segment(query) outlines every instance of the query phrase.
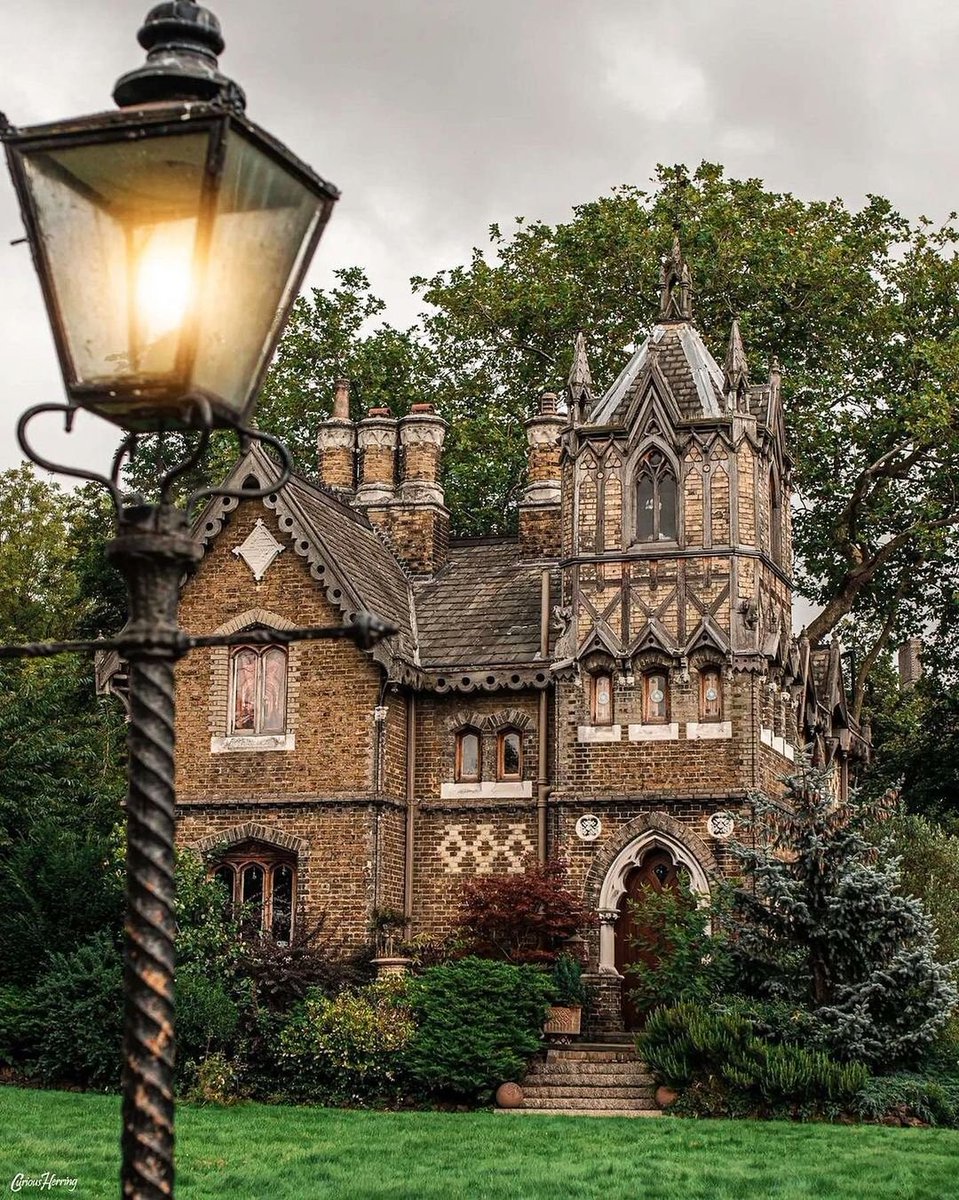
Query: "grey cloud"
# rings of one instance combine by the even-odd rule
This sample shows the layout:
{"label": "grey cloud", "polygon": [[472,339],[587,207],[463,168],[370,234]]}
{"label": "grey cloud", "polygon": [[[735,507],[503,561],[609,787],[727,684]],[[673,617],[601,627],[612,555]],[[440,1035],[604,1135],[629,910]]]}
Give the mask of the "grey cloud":
{"label": "grey cloud", "polygon": [[[508,223],[516,214],[561,221],[575,203],[591,199],[620,182],[647,182],[657,162],[723,160],[732,174],[761,176],[770,186],[812,198],[839,195],[857,204],[868,190],[887,194],[903,211],[941,216],[954,206],[959,176],[951,146],[958,91],[959,12],[941,0],[844,0],[595,0],[591,5],[564,0],[330,0],[263,5],[262,0],[211,1],[228,39],[221,66],[247,89],[250,113],[344,190],[310,280],[323,284],[335,265],[358,262],[367,267],[398,323],[416,316],[407,277],[465,259],[493,220]],[[0,107],[21,124],[107,106],[114,78],[142,58],[134,36],[149,0],[80,5],[66,0],[40,0],[6,12]],[[21,231],[11,193],[0,185],[0,350],[8,414],[0,418],[0,468],[18,460],[12,437],[12,411],[60,392],[49,339],[25,249],[6,246]],[[107,438],[90,430],[83,442],[87,457],[102,456]]]}

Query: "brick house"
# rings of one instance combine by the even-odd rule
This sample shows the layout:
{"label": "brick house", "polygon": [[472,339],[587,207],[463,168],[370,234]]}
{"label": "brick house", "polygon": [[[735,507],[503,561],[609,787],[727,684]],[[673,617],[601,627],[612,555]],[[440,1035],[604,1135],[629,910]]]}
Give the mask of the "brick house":
{"label": "brick house", "polygon": [[[178,841],[215,854],[234,897],[260,906],[264,927],[286,938],[292,921],[325,917],[349,944],[367,943],[373,910],[400,910],[414,935],[448,930],[463,879],[478,873],[519,871],[528,856],[562,856],[598,920],[588,948],[598,1003],[593,1024],[613,1028],[620,1020],[621,970],[630,957],[628,899],[641,883],[668,887],[681,871],[701,890],[729,864],[725,849],[750,790],[774,791],[802,745],[836,767],[837,788],[847,788],[849,767],[868,750],[844,703],[838,645],[817,653],[792,637],[790,475],[776,363],[762,384],[751,384],[736,323],[722,368],[711,355],[692,319],[690,273],[677,244],[663,265],[660,319],[605,395],[595,395],[580,335],[563,404],[547,393],[526,425],[530,463],[516,537],[451,539],[440,470],[446,423],[425,403],[398,420],[383,408],[351,422],[345,380],[319,433],[318,483],[296,475],[266,500],[213,500],[198,523],[206,554],[182,590],[182,625],[194,633],[341,623],[362,607],[395,622],[401,632],[368,653],[343,640],[195,651],[177,666]],[[277,468],[255,447],[234,467],[229,486],[266,487]]]}

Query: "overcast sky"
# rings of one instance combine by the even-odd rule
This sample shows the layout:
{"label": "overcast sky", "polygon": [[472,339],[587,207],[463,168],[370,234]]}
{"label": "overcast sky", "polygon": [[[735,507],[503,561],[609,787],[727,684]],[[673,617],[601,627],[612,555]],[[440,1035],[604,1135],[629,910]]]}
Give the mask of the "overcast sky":
{"label": "overcast sky", "polygon": [[[562,221],[575,203],[595,198],[617,184],[648,182],[657,162],[720,160],[734,176],[754,176],[808,199],[840,196],[855,206],[871,191],[887,195],[906,214],[942,217],[959,204],[955,115],[959,108],[959,5],[939,0],[498,0],[222,0],[213,4],[228,43],[220,67],[247,89],[248,113],[343,190],[308,282],[323,284],[337,265],[365,266],[396,324],[417,315],[408,276],[464,261],[493,221],[507,223],[516,215]],[[108,108],[115,77],[143,61],[134,35],[149,5],[141,0],[36,0],[6,7],[0,63],[0,110],[21,125]],[[22,234],[16,203],[5,177],[0,180],[0,366],[4,398],[0,428],[0,470],[19,462],[13,431],[15,416],[29,404],[63,397],[52,344],[26,247],[7,244]],[[66,449],[52,436],[43,438],[43,449],[89,462],[102,458],[114,440],[110,427],[88,418]]]}

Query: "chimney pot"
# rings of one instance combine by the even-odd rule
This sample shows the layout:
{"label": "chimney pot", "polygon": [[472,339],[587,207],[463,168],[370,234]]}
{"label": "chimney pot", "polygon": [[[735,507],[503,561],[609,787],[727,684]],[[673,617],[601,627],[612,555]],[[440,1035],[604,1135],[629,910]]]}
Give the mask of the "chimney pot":
{"label": "chimney pot", "polygon": [[368,417],[384,417],[388,418],[392,416],[390,409],[385,406],[377,406],[369,409],[368,413]]}
{"label": "chimney pot", "polygon": [[335,387],[332,417],[338,420],[349,420],[350,415],[349,410],[350,383],[348,379],[341,377],[335,381]]}
{"label": "chimney pot", "polygon": [[433,403],[426,402],[421,403],[414,403],[411,407],[411,413],[431,413],[435,412]]}
{"label": "chimney pot", "polygon": [[541,415],[552,415],[558,413],[558,397],[556,393],[550,392],[544,392],[540,398],[539,411]]}

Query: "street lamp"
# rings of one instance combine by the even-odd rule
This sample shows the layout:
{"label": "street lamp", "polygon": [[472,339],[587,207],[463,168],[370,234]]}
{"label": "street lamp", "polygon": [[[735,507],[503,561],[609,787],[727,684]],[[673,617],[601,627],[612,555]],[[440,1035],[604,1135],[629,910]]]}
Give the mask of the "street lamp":
{"label": "street lamp", "polygon": [[[291,472],[290,452],[275,437],[251,427],[257,390],[338,192],[244,116],[244,93],[217,69],[223,41],[215,16],[191,0],[170,0],[151,9],[138,35],[148,60],[116,84],[117,111],[16,130],[0,114],[0,129],[55,339],[68,403],[36,405],[18,421],[19,444],[32,461],[48,469],[97,481],[109,490],[117,511],[117,534],[107,551],[127,580],[130,620],[113,639],[0,647],[0,657],[51,655],[70,650],[113,649],[130,661],[127,826],[127,917],[125,927],[122,1195],[147,1200],[173,1196],[174,742],[174,662],[192,648],[262,640],[285,643],[309,638],[348,637],[365,649],[397,631],[371,614],[358,612],[346,626],[190,636],[178,628],[179,583],[202,555],[189,527],[200,501],[213,495],[266,496],[280,488]],[[39,414],[62,413],[68,431],[81,408],[110,420],[127,432],[107,477],[47,462],[28,441],[28,425]],[[214,427],[235,431],[242,449],[259,440],[279,454],[275,477],[256,490],[199,489],[179,508],[170,500],[177,481],[201,460]],[[160,481],[156,502],[123,503],[119,474],[144,433],[196,429],[197,445]]]}

